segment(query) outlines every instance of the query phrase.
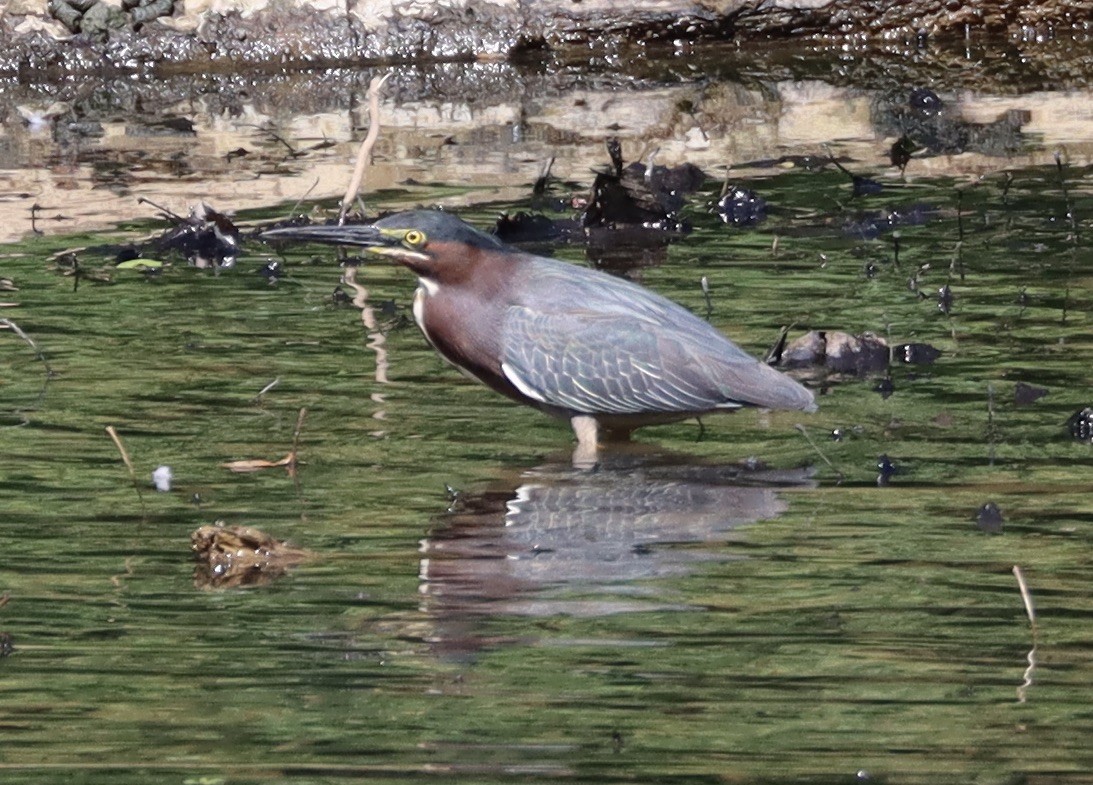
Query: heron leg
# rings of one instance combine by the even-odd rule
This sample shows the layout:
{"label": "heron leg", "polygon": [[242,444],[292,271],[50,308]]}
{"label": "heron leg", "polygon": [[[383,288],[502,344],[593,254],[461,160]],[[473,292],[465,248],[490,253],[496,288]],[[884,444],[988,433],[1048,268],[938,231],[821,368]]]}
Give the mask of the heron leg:
{"label": "heron leg", "polygon": [[573,465],[577,468],[585,469],[595,467],[598,449],[598,424],[593,417],[585,415],[576,415],[571,418],[571,423],[578,442],[573,454]]}

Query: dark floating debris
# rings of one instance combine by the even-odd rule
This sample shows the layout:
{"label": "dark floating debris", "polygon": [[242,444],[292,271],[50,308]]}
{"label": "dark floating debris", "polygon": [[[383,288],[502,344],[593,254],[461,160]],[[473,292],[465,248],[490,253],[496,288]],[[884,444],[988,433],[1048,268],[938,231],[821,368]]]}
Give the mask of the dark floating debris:
{"label": "dark floating debris", "polygon": [[938,290],[937,299],[938,308],[940,312],[947,315],[950,314],[953,304],[954,296],[952,290],[948,285],[944,285]]}
{"label": "dark floating debris", "polygon": [[588,205],[582,215],[582,225],[586,227],[617,227],[621,225],[634,225],[667,231],[679,231],[681,226],[668,209],[662,207],[652,193],[644,193],[633,184],[624,182],[612,175],[601,173],[595,179]]}
{"label": "dark floating debris", "polygon": [[[581,225],[587,228],[596,227],[616,228],[629,225],[672,233],[690,232],[690,225],[680,217],[679,211],[684,205],[684,191],[666,188],[677,181],[686,185],[698,177],[688,169],[677,175],[663,168],[659,177],[653,178],[654,170],[639,163],[624,167],[619,139],[612,138],[606,142],[611,162],[610,170],[598,173],[593,183],[587,206],[581,216]],[[703,174],[699,183],[706,178]]]}
{"label": "dark floating debris", "polygon": [[829,161],[852,180],[852,198],[875,195],[884,190],[883,185],[877,181],[854,173],[849,170],[838,160],[833,155]]}
{"label": "dark floating debris", "polygon": [[698,166],[689,162],[685,162],[674,167],[666,167],[659,165],[653,165],[646,171],[641,163],[631,164],[631,167],[641,167],[642,174],[654,190],[677,194],[690,194],[699,191],[707,178],[706,173]]}
{"label": "dark floating debris", "polygon": [[[566,183],[553,176],[552,171],[556,159],[552,157],[545,162],[538,177],[533,185],[530,205],[532,209],[548,212],[565,213],[575,208],[582,209],[587,205],[587,196],[583,194],[579,196],[575,195],[574,184]],[[561,194],[557,195],[553,193],[556,182],[567,187]]]}
{"label": "dark floating debris", "polygon": [[1093,444],[1093,407],[1086,407],[1074,413],[1067,421],[1067,427],[1071,437],[1076,440],[1088,443]]}
{"label": "dark floating debris", "polygon": [[271,260],[258,269],[258,274],[266,279],[271,284],[275,284],[284,274],[284,270],[281,262],[277,260]]}
{"label": "dark floating debris", "polygon": [[839,331],[811,331],[787,344],[772,364],[787,368],[822,367],[834,373],[863,375],[887,370],[889,363],[889,348],[884,339],[870,332],[854,335]]}
{"label": "dark floating debris", "polygon": [[1003,529],[1004,517],[999,507],[993,502],[987,502],[979,508],[976,514],[976,524],[979,529],[985,532],[993,534],[1001,534]]}
{"label": "dark floating debris", "polygon": [[941,355],[941,351],[931,345],[922,343],[909,343],[896,346],[893,350],[893,358],[906,364],[923,365],[933,364]]}
{"label": "dark floating debris", "polygon": [[900,471],[900,467],[892,461],[886,453],[878,456],[877,463],[878,475],[875,482],[879,486],[885,486],[889,484],[891,478]]}
{"label": "dark floating debris", "polygon": [[[692,226],[681,215],[686,195],[697,191],[708,178],[700,168],[688,162],[671,168],[654,164],[655,150],[647,163],[635,162],[625,165],[620,140],[611,137],[606,143],[611,166],[598,172],[588,193],[562,199],[547,196],[554,178],[551,173],[554,160],[549,160],[534,184],[530,204],[533,210],[500,215],[492,232],[504,242],[517,245],[586,244],[592,263],[610,269],[632,266],[623,263],[635,246],[650,251],[648,263],[662,261],[663,249],[677,235],[689,232]],[[551,217],[547,211],[564,212],[573,209],[580,210],[578,217]]]}
{"label": "dark floating debris", "polygon": [[151,246],[157,255],[166,252],[177,252],[198,268],[229,268],[233,266],[240,251],[241,235],[234,223],[225,215],[203,202],[192,208],[189,217],[182,217],[143,198],[139,201],[155,206],[166,219],[174,222],[174,227],[152,242]]}
{"label": "dark floating debris", "polygon": [[[522,211],[500,215],[492,232],[501,240],[515,245],[539,245],[569,243],[586,245],[590,259],[596,266],[622,273],[631,267],[658,263],[663,260],[664,249],[677,235],[691,231],[691,224],[680,215],[686,195],[699,189],[708,177],[700,168],[688,162],[671,168],[653,164],[655,153],[649,156],[649,164],[638,162],[624,163],[621,144],[617,138],[606,141],[611,166],[598,172],[587,194],[564,199],[546,198],[552,182],[552,159],[547,163],[534,185],[531,203],[534,212]],[[577,217],[552,217],[543,213],[551,211],[581,210]],[[634,264],[633,248],[642,248],[641,258]]]}
{"label": "dark floating debris", "polygon": [[843,225],[843,234],[869,240],[875,239],[885,233],[893,232],[903,227],[924,225],[938,215],[937,207],[926,204],[911,204],[897,207],[893,207],[873,212],[859,213]]}
{"label": "dark floating debris", "polygon": [[889,155],[892,165],[898,167],[902,175],[912,158],[913,154],[922,148],[907,136],[903,135],[890,148]]}
{"label": "dark floating debris", "polygon": [[908,97],[908,107],[918,116],[924,118],[936,117],[941,112],[943,105],[941,98],[932,90],[920,87],[912,89]]}
{"label": "dark floating debris", "polygon": [[142,253],[139,247],[132,244],[128,244],[119,248],[115,256],[115,265],[120,265],[129,262],[138,260],[142,258]]}
{"label": "dark floating debris", "polygon": [[788,370],[808,371],[808,375],[821,376],[825,374],[863,377],[878,374],[884,374],[872,389],[887,399],[895,392],[896,386],[890,372],[891,363],[930,365],[941,356],[941,352],[930,344],[912,343],[890,347],[885,339],[871,332],[866,332],[856,335],[840,331],[817,331],[813,330],[787,343],[785,330],[764,358],[767,363]]}
{"label": "dark floating debris", "polygon": [[544,165],[539,176],[533,186],[533,195],[537,197],[543,197],[548,191],[552,177],[551,176],[551,171],[555,162],[555,157],[552,156]]}
{"label": "dark floating debris", "polygon": [[716,209],[723,222],[738,227],[753,227],[766,220],[767,201],[752,190],[738,185],[728,188],[717,204]]}
{"label": "dark floating debris", "polygon": [[[135,270],[150,278],[157,276],[170,261],[161,257],[177,254],[183,256],[191,264],[199,268],[223,269],[233,266],[241,249],[242,235],[231,219],[205,203],[199,203],[187,217],[180,216],[144,198],[137,201],[155,207],[173,226],[158,237],[143,242],[72,249],[54,255],[53,260],[56,268],[61,274],[74,277],[74,288],[82,281],[112,283],[114,271]],[[92,269],[81,263],[80,253],[100,258],[104,255],[113,255],[113,264]]]}
{"label": "dark floating debris", "polygon": [[822,171],[831,161],[831,155],[784,155],[777,158],[755,159],[734,164],[735,167],[742,169],[751,169],[755,168],[776,169],[780,170],[797,168],[809,171]]}
{"label": "dark floating debris", "polygon": [[1032,385],[1022,382],[1017,382],[1014,392],[1014,403],[1018,406],[1025,406],[1030,405],[1048,394],[1048,389]]}
{"label": "dark floating debris", "polygon": [[203,526],[194,531],[191,536],[192,550],[199,563],[194,573],[194,584],[199,588],[230,588],[242,586],[267,584],[310,557],[309,552],[278,540],[258,529],[243,526],[227,527],[220,520],[216,524]]}

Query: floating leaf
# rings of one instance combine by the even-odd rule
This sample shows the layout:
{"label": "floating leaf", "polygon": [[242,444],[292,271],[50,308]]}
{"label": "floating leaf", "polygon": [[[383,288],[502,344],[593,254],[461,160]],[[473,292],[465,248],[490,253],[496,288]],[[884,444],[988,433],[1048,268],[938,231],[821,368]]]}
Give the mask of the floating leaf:
{"label": "floating leaf", "polygon": [[122,262],[116,265],[116,269],[122,270],[127,269],[159,269],[163,267],[164,263],[160,261],[151,259],[138,258]]}
{"label": "floating leaf", "polygon": [[296,461],[296,455],[291,452],[277,461],[270,461],[262,459],[244,459],[220,464],[222,468],[225,468],[238,473],[249,473],[271,468],[292,466]]}

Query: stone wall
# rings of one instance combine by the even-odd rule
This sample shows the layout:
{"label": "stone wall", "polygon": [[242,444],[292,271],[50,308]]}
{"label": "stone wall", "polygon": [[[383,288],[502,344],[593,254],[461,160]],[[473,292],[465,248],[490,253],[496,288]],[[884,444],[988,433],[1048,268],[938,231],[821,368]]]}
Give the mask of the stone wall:
{"label": "stone wall", "polygon": [[1076,38],[1087,45],[1093,35],[1093,5],[1086,0],[985,0],[963,3],[947,0],[632,0],[624,4],[607,0],[137,0],[0,0],[0,72],[15,73],[168,67],[178,69],[352,65],[398,61],[519,58],[527,53],[546,50],[584,56],[605,52],[624,59],[639,56],[643,46],[685,46],[693,41],[767,38],[918,43],[937,37],[1003,36],[1028,47],[1061,38]]}

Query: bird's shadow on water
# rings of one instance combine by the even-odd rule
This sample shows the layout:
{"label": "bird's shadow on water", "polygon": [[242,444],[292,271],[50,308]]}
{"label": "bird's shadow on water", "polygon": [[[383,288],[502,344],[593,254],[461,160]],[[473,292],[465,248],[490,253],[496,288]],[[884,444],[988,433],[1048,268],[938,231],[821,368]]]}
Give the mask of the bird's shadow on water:
{"label": "bird's shadow on water", "polygon": [[441,657],[459,660],[504,641],[486,632],[486,619],[499,616],[545,617],[558,615],[587,616],[691,607],[663,579],[690,574],[702,564],[743,558],[730,544],[741,539],[740,527],[781,516],[788,508],[784,490],[814,487],[813,468],[775,470],[703,463],[685,455],[623,450],[604,454],[594,471],[577,470],[565,458],[520,471],[482,490],[458,493],[450,509],[434,521],[421,545],[420,588],[424,609],[430,618],[434,651]]}

